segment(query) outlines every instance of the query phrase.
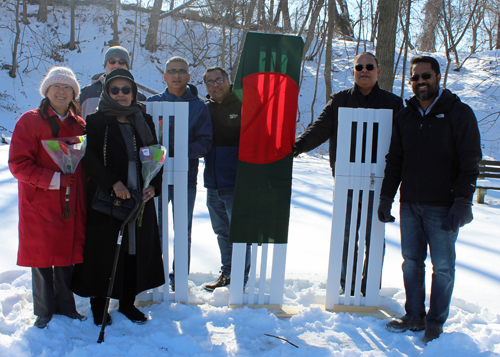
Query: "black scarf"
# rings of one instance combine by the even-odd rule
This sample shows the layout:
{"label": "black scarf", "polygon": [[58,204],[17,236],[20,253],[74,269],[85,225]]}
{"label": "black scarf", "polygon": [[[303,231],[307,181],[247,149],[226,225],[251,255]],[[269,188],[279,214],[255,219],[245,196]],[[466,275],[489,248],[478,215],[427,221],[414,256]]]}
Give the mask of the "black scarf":
{"label": "black scarf", "polygon": [[130,106],[123,106],[115,100],[104,90],[101,94],[98,105],[98,111],[99,111],[108,116],[113,116],[117,117],[122,116],[126,117],[131,123],[144,145],[151,145],[153,142],[153,136],[150,129],[145,120],[143,114],[145,111],[145,105],[134,100],[132,102]]}

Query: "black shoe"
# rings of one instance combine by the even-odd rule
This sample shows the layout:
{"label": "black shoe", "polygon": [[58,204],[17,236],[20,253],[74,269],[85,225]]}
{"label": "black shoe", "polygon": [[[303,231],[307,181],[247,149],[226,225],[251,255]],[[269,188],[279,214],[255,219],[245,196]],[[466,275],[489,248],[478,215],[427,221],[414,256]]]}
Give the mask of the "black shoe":
{"label": "black shoe", "polygon": [[397,333],[404,332],[408,330],[413,331],[423,331],[426,327],[424,318],[420,319],[415,319],[405,315],[405,316],[393,320],[386,324],[386,328],[388,331]]}
{"label": "black shoe", "polygon": [[221,274],[217,281],[214,283],[210,284],[206,284],[204,287],[205,290],[212,292],[217,288],[220,287],[224,287],[230,285],[230,277],[225,276],[224,273],[221,272]]}
{"label": "black shoe", "polygon": [[71,319],[77,319],[81,321],[86,321],[87,319],[87,317],[82,315],[77,312],[71,312],[73,313],[65,314],[61,314],[61,315],[69,317]]}
{"label": "black shoe", "polygon": [[443,332],[443,330],[442,326],[438,325],[431,325],[427,324],[425,327],[425,331],[424,336],[422,340],[425,345],[429,342],[433,340],[438,338]]}
{"label": "black shoe", "polygon": [[125,315],[128,319],[135,323],[140,324],[145,324],[148,320],[146,316],[139,310],[133,305],[121,306],[120,304],[119,311],[120,312]]}
{"label": "black shoe", "polygon": [[37,318],[34,324],[35,327],[42,329],[44,329],[52,319],[52,316],[37,316]]}
{"label": "black shoe", "polygon": [[[104,312],[102,311],[98,311],[92,310],[93,312],[93,317],[95,325],[100,326],[102,326]],[[107,318],[106,326],[108,326],[112,324],[112,320],[109,314],[110,313],[106,313],[106,320]]]}

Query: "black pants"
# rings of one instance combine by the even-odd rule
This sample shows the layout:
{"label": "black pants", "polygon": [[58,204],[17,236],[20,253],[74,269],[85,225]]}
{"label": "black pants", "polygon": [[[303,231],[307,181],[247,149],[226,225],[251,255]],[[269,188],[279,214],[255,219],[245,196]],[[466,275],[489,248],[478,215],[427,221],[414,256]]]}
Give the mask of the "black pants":
{"label": "black pants", "polygon": [[[125,253],[124,256],[124,266],[123,275],[124,273],[123,281],[123,285],[121,295],[119,299],[120,307],[124,307],[134,305],[136,294],[136,256]],[[98,316],[102,316],[105,306],[106,297],[92,297],[90,300],[92,310],[94,314],[98,314]]]}
{"label": "black pants", "polygon": [[68,315],[76,312],[75,302],[73,293],[70,288],[74,265],[63,267],[32,268],[32,287],[34,312],[35,316],[50,317],[55,314]]}

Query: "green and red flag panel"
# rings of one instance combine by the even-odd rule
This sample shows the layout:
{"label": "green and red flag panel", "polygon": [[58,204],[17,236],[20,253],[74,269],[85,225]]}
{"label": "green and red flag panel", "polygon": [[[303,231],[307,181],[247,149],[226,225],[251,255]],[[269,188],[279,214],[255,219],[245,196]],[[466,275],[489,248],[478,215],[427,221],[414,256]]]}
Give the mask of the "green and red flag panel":
{"label": "green and red flag panel", "polygon": [[302,37],[295,36],[254,33],[249,32],[246,37],[233,89],[242,99],[242,113],[238,168],[230,231],[230,241],[246,243],[287,243],[290,206],[292,170],[293,158],[292,147],[294,143],[301,60],[303,45]]}

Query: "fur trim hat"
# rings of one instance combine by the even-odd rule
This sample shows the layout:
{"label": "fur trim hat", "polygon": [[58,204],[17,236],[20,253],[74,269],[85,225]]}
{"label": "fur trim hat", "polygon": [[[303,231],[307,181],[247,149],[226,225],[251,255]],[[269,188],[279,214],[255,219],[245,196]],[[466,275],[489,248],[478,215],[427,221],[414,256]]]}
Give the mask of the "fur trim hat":
{"label": "fur trim hat", "polygon": [[46,97],[47,92],[50,86],[57,83],[67,85],[73,88],[74,95],[73,99],[76,99],[79,95],[80,91],[80,87],[78,82],[73,72],[70,68],[66,67],[61,67],[52,67],[47,74],[44,79],[41,85],[39,90],[42,97]]}
{"label": "fur trim hat", "polygon": [[120,46],[113,46],[108,49],[105,55],[104,62],[104,67],[105,67],[108,60],[115,57],[122,59],[126,61],[127,69],[130,69],[130,59],[128,51],[124,47]]}

